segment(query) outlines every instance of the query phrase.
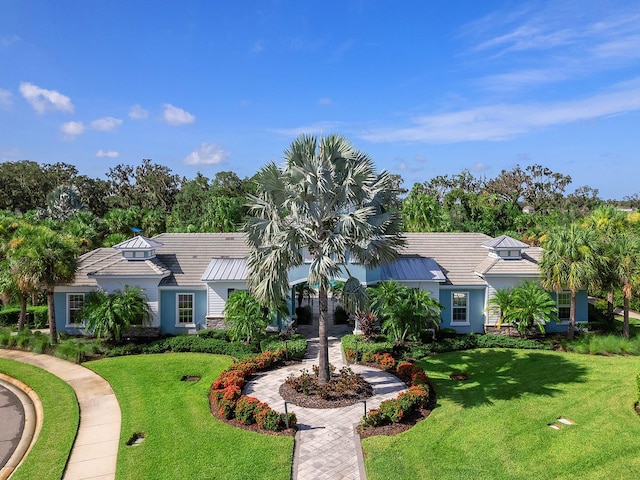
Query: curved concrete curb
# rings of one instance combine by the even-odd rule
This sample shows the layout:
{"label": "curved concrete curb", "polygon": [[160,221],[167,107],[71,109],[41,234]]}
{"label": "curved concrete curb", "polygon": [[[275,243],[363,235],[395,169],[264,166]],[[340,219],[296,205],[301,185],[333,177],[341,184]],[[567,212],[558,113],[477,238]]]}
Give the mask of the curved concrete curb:
{"label": "curved concrete curb", "polygon": [[80,414],[80,420],[78,430],[66,467],[63,480],[115,479],[116,463],[119,444],[121,421],[121,411],[115,395],[108,382],[92,371],[79,365],[51,356],[15,350],[0,349],[0,357],[32,365],[54,374],[72,387],[77,398]]}
{"label": "curved concrete curb", "polygon": [[18,398],[23,406],[25,418],[24,421],[24,428],[18,445],[9,459],[6,463],[0,470],[0,480],[4,480],[10,477],[13,472],[17,469],[31,449],[37,439],[42,427],[43,417],[43,411],[40,399],[36,393],[31,387],[16,379],[0,372],[0,382],[6,388],[14,393]]}

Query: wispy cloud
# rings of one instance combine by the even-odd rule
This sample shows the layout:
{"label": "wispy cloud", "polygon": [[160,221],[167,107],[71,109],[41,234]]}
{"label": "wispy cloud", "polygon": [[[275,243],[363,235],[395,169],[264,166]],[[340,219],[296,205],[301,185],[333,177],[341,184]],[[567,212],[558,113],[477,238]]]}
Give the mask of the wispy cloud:
{"label": "wispy cloud", "polygon": [[148,110],[147,110],[137,103],[136,105],[132,106],[128,113],[129,117],[130,118],[136,120],[140,120],[148,118],[149,114]]}
{"label": "wispy cloud", "polygon": [[61,124],[60,131],[65,134],[65,140],[73,140],[76,136],[81,135],[85,130],[85,125],[81,122],[77,122],[72,121]]}
{"label": "wispy cloud", "polygon": [[223,162],[227,158],[229,157],[230,153],[223,149],[220,145],[208,143],[202,143],[198,149],[192,152],[186,157],[183,159],[183,163],[187,165],[217,165]]}
{"label": "wispy cloud", "polygon": [[0,88],[0,107],[7,108],[11,106],[13,102],[13,94],[8,90]]}
{"label": "wispy cloud", "polygon": [[334,102],[329,98],[326,97],[318,99],[318,105],[323,106],[329,106],[334,104]]}
{"label": "wispy cloud", "polygon": [[180,125],[191,124],[195,122],[195,116],[181,108],[174,106],[170,104],[164,104],[164,110],[163,115],[165,122],[171,125]]}
{"label": "wispy cloud", "polygon": [[640,77],[604,92],[580,99],[558,102],[527,104],[497,104],[438,114],[420,116],[412,118],[410,126],[395,128],[383,128],[371,130],[360,135],[363,139],[374,142],[389,142],[400,141],[434,143],[451,143],[471,141],[501,141],[534,130],[551,126],[601,118],[640,110]]}
{"label": "wispy cloud", "polygon": [[252,54],[258,54],[263,52],[265,48],[264,43],[262,40],[257,40],[259,41],[254,42],[250,49]]}
{"label": "wispy cloud", "polygon": [[23,96],[36,112],[42,114],[51,110],[56,110],[68,113],[74,113],[74,106],[69,97],[62,94],[57,91],[53,90],[44,89],[28,82],[22,82],[19,88],[20,92]]}
{"label": "wispy cloud", "polygon": [[21,42],[23,40],[18,35],[12,34],[13,35],[8,35],[1,37],[0,38],[0,47],[5,48],[7,48],[13,45]]}
{"label": "wispy cloud", "polygon": [[111,117],[105,117],[100,119],[97,119],[91,122],[91,127],[96,130],[105,131],[111,131],[115,129],[120,126],[123,122],[122,120],[117,118]]}
{"label": "wispy cloud", "polygon": [[101,149],[97,151],[95,156],[98,157],[116,158],[119,157],[119,153],[117,151],[109,150],[106,151]]}
{"label": "wispy cloud", "polygon": [[330,134],[344,127],[344,122],[334,121],[325,121],[312,124],[289,128],[275,129],[271,130],[275,133],[290,137],[296,137],[303,134]]}

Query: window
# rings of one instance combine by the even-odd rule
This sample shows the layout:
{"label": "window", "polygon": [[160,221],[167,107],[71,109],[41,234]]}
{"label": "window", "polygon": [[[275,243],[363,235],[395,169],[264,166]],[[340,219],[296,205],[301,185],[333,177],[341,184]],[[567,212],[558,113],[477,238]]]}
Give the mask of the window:
{"label": "window", "polygon": [[81,324],[83,323],[79,315],[84,305],[84,294],[68,294],[67,297],[67,325]]}
{"label": "window", "polygon": [[464,292],[453,292],[452,295],[452,317],[451,324],[468,324],[468,293]]}
{"label": "window", "polygon": [[557,297],[558,317],[560,321],[569,321],[570,317],[571,301],[571,293],[567,291],[568,292],[558,292]]}
{"label": "window", "polygon": [[194,294],[177,294],[177,324],[190,324],[194,323],[194,314],[193,310],[194,304]]}

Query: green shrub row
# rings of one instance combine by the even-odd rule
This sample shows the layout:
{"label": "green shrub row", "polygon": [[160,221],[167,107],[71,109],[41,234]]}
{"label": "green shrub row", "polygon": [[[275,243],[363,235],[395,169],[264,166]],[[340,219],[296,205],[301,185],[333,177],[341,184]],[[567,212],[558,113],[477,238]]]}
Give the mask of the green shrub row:
{"label": "green shrub row", "polygon": [[256,353],[254,345],[247,345],[241,342],[230,342],[214,338],[202,338],[201,336],[187,335],[163,338],[152,342],[143,344],[129,343],[111,348],[107,355],[110,357],[140,354],[149,354],[171,352],[187,352],[206,353],[228,355],[240,359],[247,358]]}
{"label": "green shrub row", "polygon": [[307,346],[306,338],[302,335],[298,334],[293,334],[287,341],[280,339],[277,335],[270,336],[260,342],[260,346],[261,352],[266,352],[264,351],[283,349],[286,353],[286,357],[289,359],[301,360],[305,355]]}
{"label": "green shrub row", "polygon": [[366,341],[362,335],[349,334],[342,337],[341,340],[341,344],[344,354],[348,358],[347,352],[352,351],[354,356],[360,360],[364,354],[377,354],[392,353],[394,349],[394,345],[393,342],[389,341],[384,337],[378,337],[371,341]]}
{"label": "green shrub row", "polygon": [[[48,306],[27,306],[27,313],[31,328],[45,328],[48,323]],[[18,307],[4,307],[0,312],[0,326],[15,326],[18,322],[21,309]]]}
{"label": "green shrub row", "polygon": [[33,351],[35,353],[46,353],[51,350],[50,340],[50,336],[38,331],[32,332],[30,329],[26,328],[16,333],[12,329],[6,328],[0,328],[0,346],[8,348],[15,348]]}

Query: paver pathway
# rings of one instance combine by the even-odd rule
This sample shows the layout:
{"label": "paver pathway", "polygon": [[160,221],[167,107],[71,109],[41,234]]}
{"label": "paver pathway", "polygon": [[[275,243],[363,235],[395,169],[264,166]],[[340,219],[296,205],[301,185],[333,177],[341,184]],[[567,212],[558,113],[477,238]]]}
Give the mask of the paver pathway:
{"label": "paver pathway", "polygon": [[121,421],[120,408],[114,393],[107,381],[85,367],[47,355],[40,355],[22,351],[0,349],[0,357],[30,364],[52,373],[68,383],[74,390],[78,401],[80,412],[80,424],[63,479],[68,480],[113,480],[115,476]]}
{"label": "paver pathway", "polygon": [[[297,480],[362,480],[366,478],[362,461],[362,455],[359,438],[356,434],[354,428],[360,421],[364,412],[364,406],[361,402],[349,407],[329,409],[312,409],[289,404],[287,409],[296,413],[299,431],[296,435],[292,479]],[[310,338],[308,342],[307,353],[302,363],[288,366],[256,376],[245,388],[244,393],[265,402],[278,411],[284,411],[284,401],[279,393],[280,386],[291,373],[299,374],[301,369],[305,368],[312,372],[312,365],[317,364],[318,338]],[[380,370],[358,365],[352,365],[352,370],[363,375],[374,388],[374,396],[367,399],[367,410],[377,407],[383,400],[395,397],[407,387],[394,376]],[[339,338],[329,337],[329,361],[339,370],[344,364]]]}

